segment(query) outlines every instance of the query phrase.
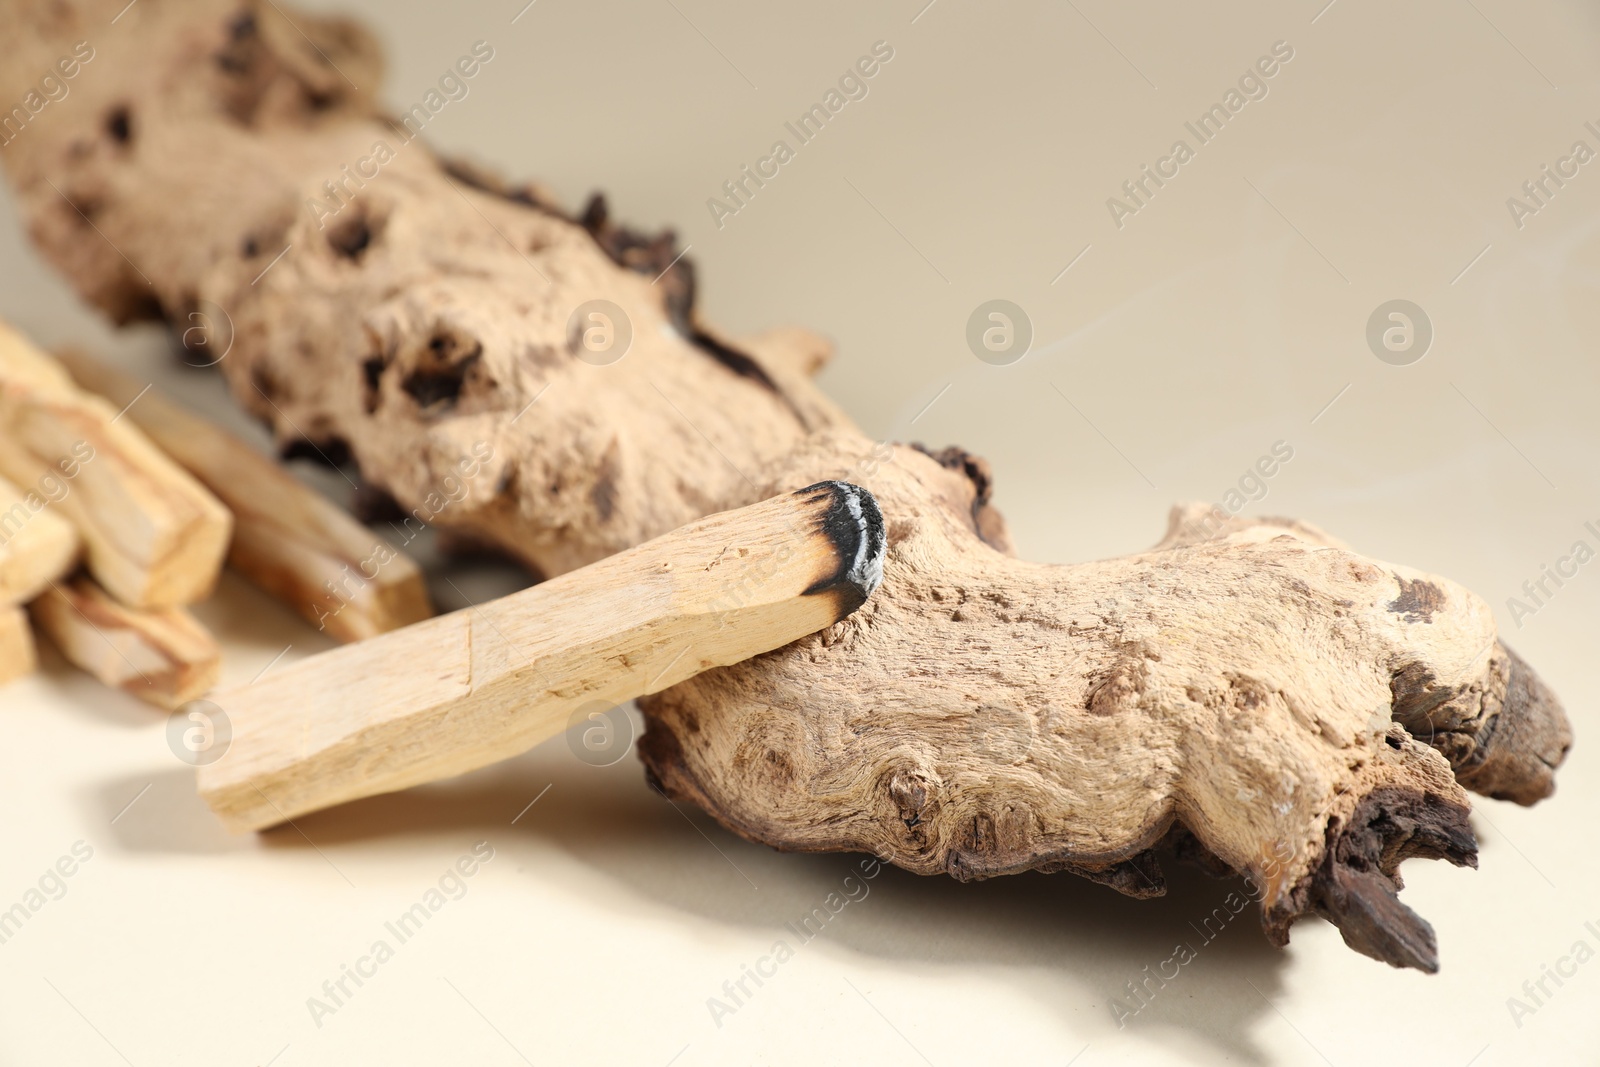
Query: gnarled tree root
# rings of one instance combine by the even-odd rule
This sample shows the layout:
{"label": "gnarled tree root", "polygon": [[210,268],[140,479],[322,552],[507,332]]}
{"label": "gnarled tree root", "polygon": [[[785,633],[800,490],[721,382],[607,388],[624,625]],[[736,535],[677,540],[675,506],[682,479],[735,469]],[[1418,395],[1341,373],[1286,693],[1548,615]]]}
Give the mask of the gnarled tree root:
{"label": "gnarled tree root", "polygon": [[[0,0],[11,38],[0,98],[15,100],[92,30],[97,56],[74,75],[71,104],[42,114],[2,150],[34,240],[85,296],[120,321],[161,315],[184,337],[224,311],[231,346],[221,368],[238,398],[271,425],[284,451],[352,458],[367,481],[408,513],[555,575],[707,514],[830,478],[867,484],[882,505],[891,546],[881,590],[862,610],[821,634],[748,662],[705,674],[642,702],[649,724],[640,752],[662,789],[699,803],[734,831],[788,850],[870,850],[913,871],[979,878],[1033,869],[1074,872],[1139,897],[1162,891],[1155,851],[1162,841],[1259,882],[1268,934],[1281,944],[1298,916],[1324,914],[1356,949],[1399,966],[1436,967],[1433,931],[1397,900],[1399,862],[1414,855],[1475,863],[1465,788],[1529,804],[1548,794],[1571,737],[1559,703],[1497,638],[1488,606],[1452,582],[1364,558],[1303,522],[1218,520],[1204,508],[1176,510],[1166,539],[1147,553],[1087,564],[1048,567],[1012,559],[985,463],[954,448],[935,453],[871,443],[810,382],[828,347],[802,331],[776,331],[736,343],[695,317],[693,272],[667,235],[646,238],[613,224],[602,201],[571,217],[536,187],[514,187],[431,153],[373,103],[378,53],[360,28],[244,0],[175,0],[135,6],[101,35],[124,0]],[[623,310],[633,340],[623,359],[594,358],[578,308],[599,299]],[[480,74],[494,49],[472,50]],[[476,478],[456,474],[470,454]]]}

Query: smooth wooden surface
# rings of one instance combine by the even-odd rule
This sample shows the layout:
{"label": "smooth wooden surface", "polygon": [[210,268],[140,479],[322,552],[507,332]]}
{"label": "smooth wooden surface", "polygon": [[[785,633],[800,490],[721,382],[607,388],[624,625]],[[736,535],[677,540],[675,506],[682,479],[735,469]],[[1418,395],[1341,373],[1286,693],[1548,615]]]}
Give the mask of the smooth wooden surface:
{"label": "smooth wooden surface", "polygon": [[159,707],[172,710],[204,694],[218,680],[221,652],[214,638],[189,612],[181,608],[143,610],[126,607],[86,576],[54,584],[30,606],[34,622],[68,660],[106,685],[119,689]]}
{"label": "smooth wooden surface", "polygon": [[515,755],[566,729],[572,712],[589,704],[614,705],[670,686],[708,668],[740,661],[827,627],[860,603],[860,593],[840,580],[840,550],[822,525],[834,495],[828,491],[786,495],[704,519],[633,549],[509,596],[317,656],[213,696],[233,724],[233,746],[218,762],[200,769],[199,793],[232,830],[268,827],[311,810],[460,773]]}
{"label": "smooth wooden surface", "polygon": [[192,413],[160,392],[72,347],[55,353],[81,387],[105,397],[118,406],[128,405],[126,416],[173,459],[196,477],[232,511],[234,522],[228,564],[342,643],[368,638],[426,618],[432,614],[423,577],[414,562],[343,509],[290,476],[280,466],[216,424]]}
{"label": "smooth wooden surface", "polygon": [[231,519],[227,509],[104,400],[81,392],[59,366],[12,327],[0,322],[0,440],[0,472],[23,489],[36,487],[53,478],[68,488],[56,508],[77,527],[85,544],[87,568],[111,594],[130,607],[155,609],[194,602],[208,595],[214,586],[229,539]]}
{"label": "smooth wooden surface", "polygon": [[82,542],[75,528],[51,510],[50,498],[36,489],[25,492],[4,478],[0,478],[0,606],[24,604],[73,567],[81,553]]}

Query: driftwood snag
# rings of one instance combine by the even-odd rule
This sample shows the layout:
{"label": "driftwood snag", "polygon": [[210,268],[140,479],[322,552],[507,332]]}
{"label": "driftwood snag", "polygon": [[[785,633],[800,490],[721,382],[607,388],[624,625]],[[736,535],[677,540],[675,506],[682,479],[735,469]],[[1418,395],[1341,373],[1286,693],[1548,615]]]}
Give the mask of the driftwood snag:
{"label": "driftwood snag", "polygon": [[204,694],[217,682],[220,672],[220,649],[211,634],[183,608],[143,610],[126,607],[86,576],[68,582],[56,583],[30,606],[34,622],[70,662],[105,684],[170,711]]}
{"label": "driftwood snag", "polygon": [[[1301,523],[1200,521],[1186,511],[1157,548],[1121,559],[1054,567],[1011,559],[986,465],[958,450],[932,454],[871,443],[811,384],[812,348],[779,335],[743,345],[717,335],[694,314],[694,275],[670,244],[616,227],[601,204],[568,217],[535,188],[508,186],[407,142],[369,96],[378,59],[370,38],[347,23],[294,15],[306,38],[282,32],[277,12],[224,0],[137,6],[63,111],[2,150],[35,241],[86,297],[120,320],[154,313],[178,326],[200,300],[228,309],[237,340],[221,367],[238,398],[273,427],[281,443],[346,448],[367,479],[410,508],[423,504],[458,458],[482,443],[493,457],[435,522],[499,545],[550,575],[602,558],[705,515],[829,478],[860,483],[877,495],[889,532],[883,587],[862,610],[810,639],[689,680],[642,702],[649,726],[640,754],[668,794],[695,799],[734,831],[781,848],[874,850],[911,870],[975,878],[1032,869],[1073,871],[1139,896],[1162,891],[1153,849],[1169,838],[1260,883],[1267,932],[1281,943],[1298,916],[1323,913],[1356,949],[1399,966],[1436,967],[1433,931],[1397,900],[1399,862],[1413,855],[1474,862],[1465,787],[1528,804],[1548,794],[1571,735],[1559,703],[1498,640],[1488,605],[1453,582],[1365,558]],[[86,26],[111,18],[118,0],[3,1],[15,38],[3,86],[13,97]],[[633,347],[607,366],[586,360],[571,316],[595,299],[624,309]],[[380,142],[392,151],[380,171],[349,178]],[[363,71],[352,89],[329,68]],[[105,119],[128,116],[125,137]]]}

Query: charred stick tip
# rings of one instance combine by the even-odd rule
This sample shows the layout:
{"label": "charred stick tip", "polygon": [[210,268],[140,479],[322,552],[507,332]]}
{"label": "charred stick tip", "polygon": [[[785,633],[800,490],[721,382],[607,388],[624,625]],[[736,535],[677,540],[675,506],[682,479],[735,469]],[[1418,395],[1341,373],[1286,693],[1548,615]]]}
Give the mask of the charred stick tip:
{"label": "charred stick tip", "polygon": [[834,547],[838,565],[835,572],[819,580],[805,590],[804,595],[834,591],[847,592],[842,605],[841,619],[858,608],[881,584],[887,541],[882,515],[874,496],[864,488],[841,481],[824,481],[795,492],[810,502],[828,498],[829,503],[818,523],[819,529]]}

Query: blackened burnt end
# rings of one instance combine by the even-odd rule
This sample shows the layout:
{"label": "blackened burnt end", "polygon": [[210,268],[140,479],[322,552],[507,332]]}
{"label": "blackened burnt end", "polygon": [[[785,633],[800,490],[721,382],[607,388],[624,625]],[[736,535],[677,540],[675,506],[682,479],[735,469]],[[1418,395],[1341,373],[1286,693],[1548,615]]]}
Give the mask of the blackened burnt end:
{"label": "blackened burnt end", "polygon": [[840,596],[839,620],[856,611],[881,583],[886,545],[886,534],[882,514],[872,494],[863,488],[840,481],[825,481],[799,490],[794,494],[814,503],[827,499],[827,506],[818,521],[818,527],[833,547],[837,563],[836,570],[805,590],[804,595],[832,592]]}

